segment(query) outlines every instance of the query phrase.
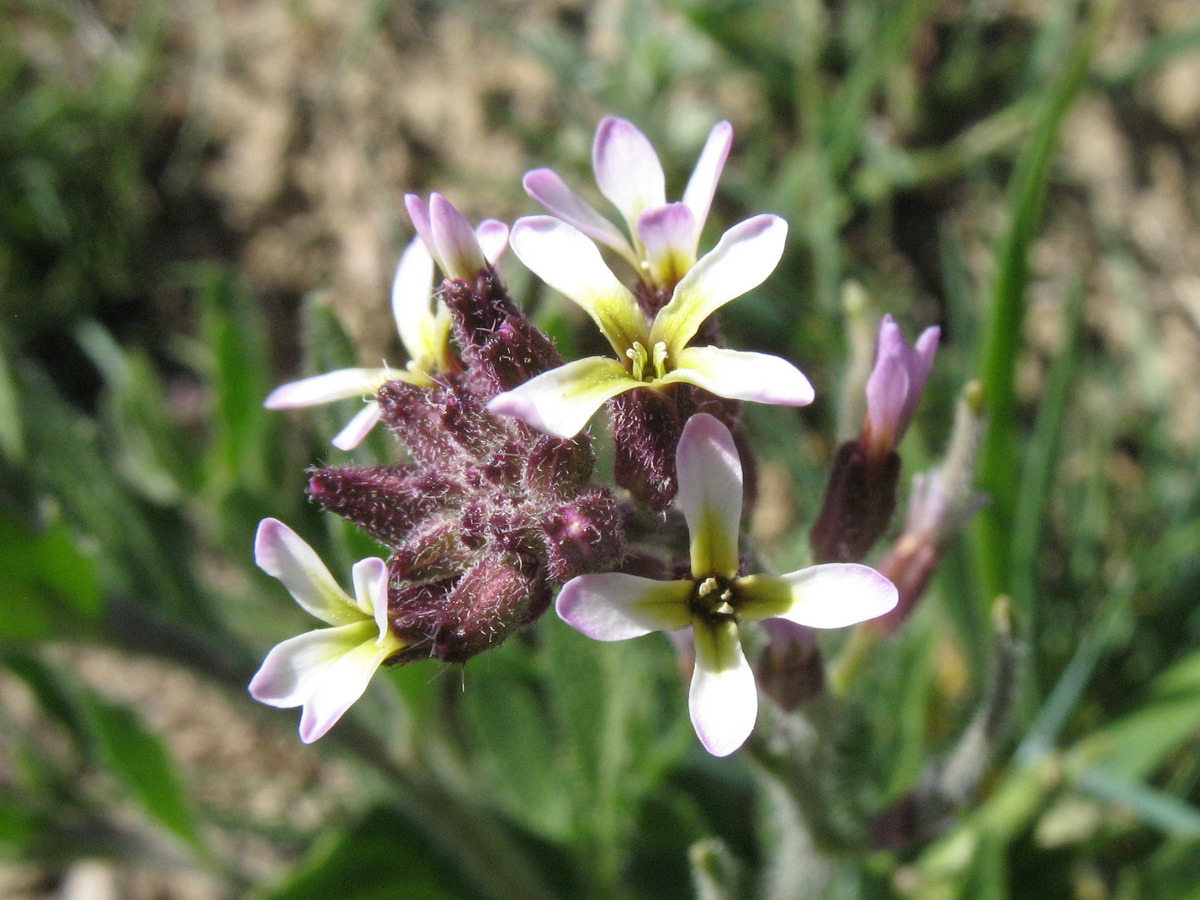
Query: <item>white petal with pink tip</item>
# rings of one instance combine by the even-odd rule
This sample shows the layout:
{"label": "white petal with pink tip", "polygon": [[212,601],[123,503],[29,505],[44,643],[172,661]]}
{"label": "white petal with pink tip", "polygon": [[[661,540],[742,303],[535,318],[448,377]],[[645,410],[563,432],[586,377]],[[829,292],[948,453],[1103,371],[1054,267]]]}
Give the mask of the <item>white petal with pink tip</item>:
{"label": "white petal with pink tip", "polygon": [[774,269],[782,255],[787,232],[786,222],[775,215],[758,215],[742,222],[725,232],[717,245],[691,268],[675,288],[672,299],[657,315],[651,333],[651,342],[665,341],[669,352],[676,352],[688,343],[705,320],[724,304],[761,284]]}
{"label": "white petal with pink tip", "polygon": [[599,123],[593,145],[593,167],[600,190],[622,214],[632,232],[639,216],[644,210],[665,205],[665,180],[660,161],[648,139],[630,122],[614,117],[607,117]]}
{"label": "white petal with pink tip", "polygon": [[361,697],[380,664],[399,647],[381,646],[376,641],[378,634],[373,621],[361,621],[354,624],[308,632],[283,642],[272,649],[250,684],[250,693],[260,702],[283,708],[303,706],[299,735],[305,743],[311,743],[325,734],[354,702]]}
{"label": "white petal with pink tip", "polygon": [[530,171],[524,176],[523,185],[528,195],[555,216],[571,225],[587,236],[617,251],[634,267],[638,265],[636,256],[626,237],[612,223],[574,193],[556,173],[544,168]]}
{"label": "white petal with pink tip", "polygon": [[363,407],[332,440],[332,444],[339,449],[349,451],[357,447],[382,417],[382,410],[377,400],[370,400]]}
{"label": "white petal with pink tip", "polygon": [[884,615],[894,609],[898,601],[898,590],[885,576],[868,566],[850,563],[833,563],[814,566],[780,576],[752,575],[738,580],[738,586],[750,600],[739,611],[742,616],[749,619],[769,617],[782,618],[808,627],[825,629],[846,627]]}
{"label": "white petal with pink tip", "polygon": [[615,641],[637,637],[656,631],[675,631],[691,625],[691,616],[687,606],[687,600],[694,587],[693,581],[657,581],[623,573],[605,573],[579,576],[567,582],[556,601],[556,612],[565,622],[583,634],[596,640]]}
{"label": "white petal with pink tip", "polygon": [[677,450],[678,501],[688,524],[692,573],[696,579],[713,575],[732,577],[738,570],[738,543],[743,497],[743,474],[739,456],[729,431],[718,419],[706,414],[696,414],[685,425]]}
{"label": "white petal with pink tip", "polygon": [[302,379],[279,386],[264,400],[264,406],[269,409],[284,409],[314,406],[339,400],[373,395],[387,379],[387,369],[347,368]]}
{"label": "white petal with pink tip", "polygon": [[631,377],[622,364],[613,359],[600,357],[587,357],[550,370],[522,384],[513,390],[498,395],[489,402],[488,409],[495,414],[512,416],[541,431],[562,438],[572,438],[582,430],[592,416],[606,400],[623,392],[643,385]]}
{"label": "white petal with pink tip", "polygon": [[684,192],[683,201],[692,211],[694,219],[694,230],[692,238],[693,255],[710,208],[717,184],[732,145],[733,131],[730,123],[722,121],[716,124],[711,131]]}
{"label": "white petal with pink tip", "polygon": [[674,359],[675,369],[662,378],[662,382],[685,382],[726,398],[776,405],[805,406],[813,401],[815,393],[808,379],[788,361],[774,355],[712,347],[686,347]]}
{"label": "white petal with pink tip", "polygon": [[289,527],[276,519],[268,518],[261,522],[256,534],[255,549],[255,561],[265,572],[281,581],[299,605],[315,617],[331,625],[341,625],[361,621],[362,615],[357,604],[342,590],[313,549]]}
{"label": "white petal with pink tip", "polygon": [[697,735],[708,752],[719,757],[727,756],[739,748],[752,732],[757,716],[757,693],[753,673],[741,647],[736,623],[730,620],[715,626],[698,619],[693,626],[696,654],[696,660],[689,695],[689,712]]}

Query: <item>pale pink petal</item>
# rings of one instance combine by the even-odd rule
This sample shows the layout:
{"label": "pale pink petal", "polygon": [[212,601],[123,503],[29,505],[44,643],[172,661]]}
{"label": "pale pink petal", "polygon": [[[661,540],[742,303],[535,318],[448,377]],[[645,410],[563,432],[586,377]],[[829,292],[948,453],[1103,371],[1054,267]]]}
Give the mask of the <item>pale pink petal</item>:
{"label": "pale pink petal", "polygon": [[387,570],[385,562],[381,559],[373,557],[361,560],[352,567],[352,581],[355,593],[355,599],[358,607],[366,617],[374,619],[381,635],[386,634],[389,630],[386,616],[387,610]]}
{"label": "pale pink petal", "polygon": [[264,401],[264,406],[269,409],[283,409],[313,406],[350,398],[374,395],[387,379],[389,372],[385,369],[347,368],[287,383],[276,388]]}
{"label": "pale pink petal", "polygon": [[848,563],[833,563],[810,567],[780,576],[757,574],[738,579],[737,586],[744,600],[738,610],[739,616],[746,619],[781,618],[812,628],[840,628],[881,616],[892,610],[898,602],[898,591],[891,581],[874,569],[864,565]]}
{"label": "pale pink petal", "polygon": [[489,218],[481,221],[475,230],[476,237],[485,258],[490,265],[495,266],[507,248],[509,228],[506,224],[498,220]]}
{"label": "pale pink petal", "polygon": [[887,315],[880,327],[874,363],[865,387],[868,429],[874,442],[889,450],[899,441],[902,428],[901,421],[911,386],[908,363],[908,349],[899,328]]}
{"label": "pale pink petal", "polygon": [[638,218],[637,233],[645,251],[645,257],[651,280],[658,286],[671,286],[678,282],[695,262],[694,247],[692,243],[694,220],[691,210],[682,203],[673,203],[647,210]]}
{"label": "pale pink petal", "polygon": [[534,216],[520,218],[513,226],[510,242],[515,253],[527,267],[553,288],[566,296],[587,311],[620,357],[637,341],[647,347],[647,325],[633,295],[614,275],[603,260],[595,244],[571,225],[549,216]]}
{"label": "pale pink petal", "polygon": [[631,377],[621,363],[609,358],[589,357],[549,370],[512,390],[498,395],[489,402],[488,409],[494,414],[512,416],[541,431],[562,438],[572,438],[582,430],[592,416],[605,401],[618,394],[644,385]]}
{"label": "pale pink petal", "polygon": [[722,397],[776,405],[805,406],[812,402],[815,396],[812,386],[804,375],[789,362],[773,355],[711,347],[686,347],[675,356],[673,363],[675,368],[659,381],[689,383]]}
{"label": "pale pink petal", "polygon": [[556,173],[549,169],[535,169],[524,175],[523,185],[528,195],[556,217],[563,220],[594,240],[615,250],[636,269],[639,263],[627,237],[612,223],[574,193]]}
{"label": "pale pink petal", "polygon": [[376,643],[374,622],[361,621],[355,624],[309,632],[283,642],[272,649],[249,685],[250,694],[262,703],[283,708],[303,706],[299,734],[305,743],[311,743],[324,735],[365,691],[372,676],[382,662],[399,648],[395,646],[380,647]]}
{"label": "pale pink petal", "polygon": [[775,215],[758,215],[742,222],[725,232],[716,246],[693,266],[675,288],[672,299],[658,314],[651,330],[651,342],[665,341],[669,353],[675,354],[689,342],[702,323],[722,305],[756,287],[774,270],[783,252],[787,229],[786,222]]}
{"label": "pale pink petal", "polygon": [[429,355],[429,348],[425,347],[429,321],[433,316],[432,308],[434,267],[434,261],[424,241],[418,236],[411,241],[402,254],[393,280],[391,298],[393,316],[402,342],[411,359],[418,360]]}
{"label": "pale pink petal", "polygon": [[727,756],[739,748],[752,732],[757,716],[757,692],[752,671],[741,648],[736,621],[728,619],[715,624],[698,618],[693,624],[696,658],[689,696],[690,716],[697,735],[707,751],[717,757]]}
{"label": "pale pink petal", "polygon": [[694,587],[693,581],[658,581],[622,573],[605,573],[579,576],[570,580],[563,586],[556,603],[556,611],[562,620],[590,638],[605,641],[616,641],[637,637],[656,631],[674,631],[688,626],[692,622],[688,601]]}
{"label": "pale pink petal", "polygon": [[932,367],[940,339],[940,327],[934,326],[924,330],[917,340],[910,355],[909,364],[910,387],[908,400],[905,409],[905,419],[906,423],[911,421]]}
{"label": "pale pink petal", "polygon": [[436,250],[430,218],[428,205],[417,194],[405,194],[404,199],[405,205],[415,230],[426,246],[431,255],[436,255]]}
{"label": "pale pink petal", "polygon": [[631,122],[615,117],[605,117],[598,125],[593,146],[593,166],[600,190],[622,214],[632,232],[640,215],[644,210],[665,205],[665,180],[661,164],[650,142]]}
{"label": "pale pink petal", "polygon": [[457,279],[473,279],[487,264],[474,230],[467,219],[443,196],[436,192],[431,194],[429,204],[429,221],[435,249],[434,254],[443,272],[447,277]]}
{"label": "pale pink petal", "polygon": [[381,405],[375,400],[370,400],[364,406],[334,438],[331,443],[337,448],[346,451],[350,451],[357,447],[382,417]]}
{"label": "pale pink petal", "polygon": [[728,428],[710,414],[692,415],[685,426],[678,444],[676,459],[678,486],[677,497],[689,529],[692,574],[696,579],[714,575],[732,577],[737,573],[739,562],[738,550],[743,494],[743,473],[739,455]]}
{"label": "pale pink petal", "polygon": [[691,242],[693,256],[709,211],[718,181],[732,145],[733,129],[729,123],[724,121],[716,124],[712,129],[683,195],[683,201],[693,213],[694,227]]}
{"label": "pale pink petal", "polygon": [[289,527],[274,518],[266,518],[260,523],[255,539],[255,559],[260,568],[281,581],[300,606],[315,617],[331,625],[341,625],[361,621],[363,616],[354,601],[341,589],[315,551]]}

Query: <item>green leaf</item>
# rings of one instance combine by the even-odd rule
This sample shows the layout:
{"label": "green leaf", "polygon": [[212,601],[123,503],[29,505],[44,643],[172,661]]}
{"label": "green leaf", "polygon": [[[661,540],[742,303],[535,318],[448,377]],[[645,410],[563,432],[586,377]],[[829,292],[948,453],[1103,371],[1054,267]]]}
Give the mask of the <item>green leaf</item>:
{"label": "green leaf", "polygon": [[4,334],[0,330],[0,455],[14,462],[22,461],[25,454],[25,443],[22,429],[19,399],[15,383],[10,370],[7,350],[4,340]]}
{"label": "green leaf", "polygon": [[150,816],[194,849],[203,852],[204,846],[183,786],[177,776],[171,759],[162,741],[142,723],[139,717],[127,707],[90,695],[87,702],[89,724],[107,766],[130,790]]}
{"label": "green leaf", "polygon": [[18,650],[10,650],[0,655],[0,663],[24,682],[34,695],[42,711],[62,724],[75,741],[77,748],[85,757],[91,748],[87,723],[74,697],[75,690],[72,686],[64,682],[60,675],[35,655]]}
{"label": "green leaf", "polygon": [[64,524],[59,521],[39,531],[0,511],[0,596],[4,597],[4,615],[0,617],[0,640],[36,640],[81,633],[94,625],[102,608],[102,597],[92,560],[78,549]]}
{"label": "green leaf", "polygon": [[1169,837],[1195,840],[1200,839],[1200,809],[1172,795],[1146,785],[1127,780],[1114,774],[1106,767],[1087,770],[1076,781],[1076,786],[1083,792],[1096,798],[1128,807],[1144,823],[1161,831]]}
{"label": "green leaf", "polygon": [[980,579],[986,604],[1009,590],[1013,524],[1017,498],[1010,486],[1020,483],[1020,471],[1016,461],[1016,402],[1015,373],[1022,341],[1029,248],[1037,233],[1062,124],[1083,86],[1098,36],[1116,6],[1112,0],[1101,0],[1093,5],[1089,18],[1072,46],[1060,46],[1055,55],[1064,58],[1060,72],[1044,93],[1032,136],[1018,160],[1009,187],[1008,205],[1009,225],[999,245],[996,274],[990,292],[987,323],[980,361],[980,380],[984,384],[987,427],[980,449],[978,483],[991,499],[978,517],[977,540]]}
{"label": "green leaf", "polygon": [[476,900],[482,895],[458,870],[456,862],[431,841],[420,824],[404,811],[393,807],[374,807],[354,824],[321,840],[282,884],[253,896],[257,900],[327,900],[334,897],[344,900],[394,900],[404,898],[427,900]]}
{"label": "green leaf", "polygon": [[214,437],[210,470],[220,491],[231,491],[240,488],[252,497],[268,493],[277,482],[277,469],[274,465],[276,423],[272,413],[261,406],[269,390],[267,344],[261,317],[235,275],[219,266],[200,266],[192,274],[201,309],[201,333],[205,354],[202,366],[212,387],[215,403],[213,411]]}

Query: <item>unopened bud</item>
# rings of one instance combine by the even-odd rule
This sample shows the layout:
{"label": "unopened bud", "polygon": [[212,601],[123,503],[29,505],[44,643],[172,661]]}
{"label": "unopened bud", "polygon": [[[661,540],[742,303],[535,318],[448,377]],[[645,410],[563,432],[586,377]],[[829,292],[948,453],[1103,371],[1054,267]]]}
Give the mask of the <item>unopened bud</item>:
{"label": "unopened bud", "polygon": [[504,554],[489,554],[478,561],[451,587],[444,582],[398,589],[389,607],[394,632],[408,645],[398,661],[404,662],[431,657],[448,662],[461,662],[499,643],[544,612],[551,599],[550,590],[541,578],[524,573],[517,558]]}
{"label": "unopened bud", "polygon": [[539,374],[561,365],[563,361],[549,340],[519,310],[492,269],[487,268],[471,281],[446,281],[442,289],[442,297],[451,315],[453,331],[467,366],[473,389],[486,401],[504,391],[513,389]]}
{"label": "unopened bud", "polygon": [[542,496],[558,498],[573,497],[589,481],[595,465],[590,438],[582,434],[573,439],[562,439],[547,435],[538,436],[524,465],[523,481],[530,491]]}
{"label": "unopened bud", "polygon": [[445,470],[447,465],[466,464],[490,455],[508,437],[505,428],[486,411],[482,401],[472,393],[454,384],[436,384],[428,389],[393,380],[380,389],[379,398],[384,420],[409,449],[415,459],[429,468]]}
{"label": "unopened bud", "polygon": [[311,498],[323,508],[346,518],[384,545],[395,548],[405,541],[416,524],[442,506],[454,503],[459,490],[454,483],[436,474],[401,465],[384,467],[331,467],[315,470],[310,478],[308,490]]}
{"label": "unopened bud", "polygon": [[852,562],[862,559],[887,529],[895,508],[897,483],[900,469],[900,458],[893,450],[880,457],[868,454],[860,442],[850,441],[839,447],[834,459],[820,512],[810,531],[809,538],[817,562]]}
{"label": "unopened bud", "polygon": [[755,663],[755,678],[760,689],[785,711],[793,711],[822,692],[825,686],[824,663],[812,629],[782,619],[772,618],[762,622],[761,626],[769,639]]}
{"label": "unopened bud", "polygon": [[578,575],[610,569],[619,562],[623,554],[618,510],[612,496],[605,490],[596,489],[588,492],[557,507],[544,518],[541,527],[546,547],[547,572],[553,581],[563,583]]}

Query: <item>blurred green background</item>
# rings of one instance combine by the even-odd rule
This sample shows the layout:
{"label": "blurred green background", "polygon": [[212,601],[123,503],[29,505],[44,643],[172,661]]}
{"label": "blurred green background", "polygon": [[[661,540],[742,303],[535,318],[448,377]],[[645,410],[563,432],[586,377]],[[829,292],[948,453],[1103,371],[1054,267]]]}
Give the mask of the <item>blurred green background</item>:
{"label": "blurred green background", "polygon": [[[692,898],[1200,898],[1200,7],[1194,1],[948,0],[204,0],[0,0],[0,898],[120,898]],[[325,442],[355,406],[284,416],[260,408],[274,384],[348,363],[398,359],[386,297],[392,266],[410,235],[401,195],[438,189],[474,219],[535,212],[519,188],[523,170],[548,164],[587,194],[592,129],[605,113],[630,117],[657,146],[676,197],[713,122],[730,119],[736,135],[706,240],[752,212],[777,212],[792,226],[783,264],[759,291],[729,306],[722,321],[733,345],[785,354],[811,375],[820,399],[803,412],[747,410],[771,501],[755,515],[757,545],[781,571],[801,564],[832,448],[856,426],[840,393],[851,345],[841,299],[848,281],[863,285],[874,317],[891,311],[909,334],[941,323],[944,344],[904,454],[906,477],[939,458],[962,383],[981,379],[988,413],[978,483],[991,500],[948,555],[921,609],[843,687],[789,718],[787,751],[708,759],[692,736],[676,661],[667,640],[595,645],[548,616],[526,635],[458,669],[428,663],[387,671],[329,737],[307,748],[295,736],[296,713],[254,705],[244,687],[268,647],[310,626],[279,584],[252,566],[252,531],[269,514],[300,530],[340,575],[376,547],[304,501],[306,466],[396,458],[385,435],[346,455]],[[510,258],[503,274],[565,350],[595,337]],[[945,807],[923,820],[905,801],[936,782]],[[992,625],[997,596],[1011,598],[1013,635]],[[835,660],[847,636],[827,635],[821,646]]]}

